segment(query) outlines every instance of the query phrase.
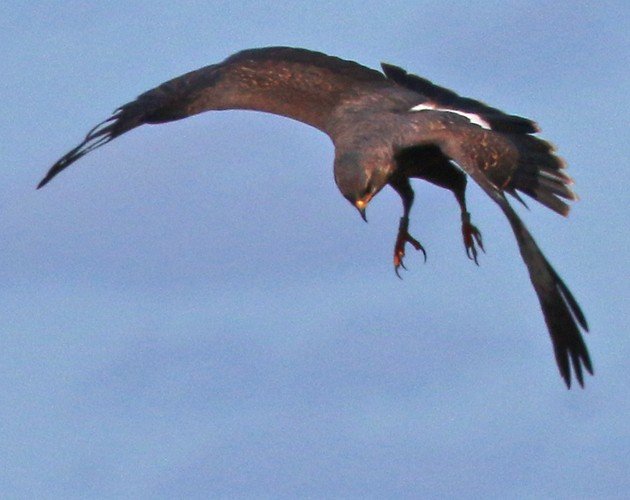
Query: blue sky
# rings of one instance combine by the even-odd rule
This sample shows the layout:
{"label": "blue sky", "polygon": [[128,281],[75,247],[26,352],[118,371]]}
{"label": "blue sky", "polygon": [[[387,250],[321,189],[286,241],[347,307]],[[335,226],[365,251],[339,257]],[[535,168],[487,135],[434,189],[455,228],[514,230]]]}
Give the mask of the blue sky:
{"label": "blue sky", "polygon": [[[620,497],[630,491],[630,428],[628,211],[627,207],[629,6],[626,2],[332,2],[64,2],[9,2],[0,15],[3,111],[0,115],[0,153],[4,161],[0,191],[0,312],[0,489],[6,497],[73,498],[262,498]],[[597,372],[584,389],[565,390],[556,368],[542,316],[506,220],[477,187],[469,185],[469,207],[488,247],[478,268],[466,259],[459,232],[459,211],[450,193],[417,182],[411,232],[428,248],[428,262],[410,254],[403,282],[392,273],[391,252],[401,208],[396,194],[384,191],[371,203],[367,226],[337,191],[332,178],[333,149],[327,137],[306,126],[274,116],[248,112],[209,113],[172,124],[137,129],[78,162],[40,192],[33,189],[48,167],[118,106],[171,77],[220,60],[239,49],[270,45],[293,45],[319,50],[376,67],[385,60],[503,109],[535,119],[568,162],[581,198],[566,220],[538,206],[519,211],[538,242],[580,301],[592,327],[587,339]]]}

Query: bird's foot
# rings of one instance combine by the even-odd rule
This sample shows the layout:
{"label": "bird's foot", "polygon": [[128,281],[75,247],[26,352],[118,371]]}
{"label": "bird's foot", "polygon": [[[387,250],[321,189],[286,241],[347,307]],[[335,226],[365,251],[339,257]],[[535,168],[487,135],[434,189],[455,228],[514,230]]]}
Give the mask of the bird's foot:
{"label": "bird's foot", "polygon": [[399,229],[394,251],[394,260],[395,272],[398,277],[401,278],[400,273],[399,275],[400,268],[406,269],[403,262],[403,259],[405,255],[405,247],[406,243],[410,243],[415,249],[423,253],[425,262],[426,262],[427,255],[423,246],[414,238],[409,234],[408,229],[409,221],[407,217],[402,217],[400,221]]}
{"label": "bird's foot", "polygon": [[470,222],[470,214],[466,212],[462,214],[462,234],[465,247],[468,258],[474,261],[478,266],[478,258],[477,260],[478,252],[476,246],[477,244],[484,253],[485,251],[480,231]]}

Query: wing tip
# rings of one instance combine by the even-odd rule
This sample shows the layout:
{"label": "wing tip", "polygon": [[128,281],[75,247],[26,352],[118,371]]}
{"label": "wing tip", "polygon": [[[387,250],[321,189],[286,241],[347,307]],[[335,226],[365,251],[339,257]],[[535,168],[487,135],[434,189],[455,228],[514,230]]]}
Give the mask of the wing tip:
{"label": "wing tip", "polygon": [[131,106],[127,105],[116,109],[112,115],[92,128],[87,134],[81,143],[61,157],[48,171],[44,177],[39,183],[36,188],[38,191],[54,178],[57,174],[88,153],[106,144],[118,136],[142,124],[143,117],[142,113],[131,113],[127,115],[124,114],[125,110]]}
{"label": "wing tip", "polygon": [[560,374],[568,389],[570,390],[572,386],[573,378],[575,378],[582,389],[585,388],[585,382],[584,371],[594,377],[594,372],[588,351],[586,349],[585,345],[581,345],[582,349],[574,350],[568,346],[564,346],[565,350],[561,353],[557,352],[558,356],[557,363]]}

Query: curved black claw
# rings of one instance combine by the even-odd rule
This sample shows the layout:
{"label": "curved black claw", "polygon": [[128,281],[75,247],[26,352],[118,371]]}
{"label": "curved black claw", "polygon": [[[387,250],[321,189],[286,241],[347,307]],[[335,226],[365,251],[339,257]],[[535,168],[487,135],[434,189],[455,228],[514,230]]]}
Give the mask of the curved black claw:
{"label": "curved black claw", "polygon": [[406,268],[402,263],[397,266],[395,266],[395,273],[398,278],[402,280],[402,277],[399,272],[400,267],[401,267],[406,270]]}
{"label": "curved black claw", "polygon": [[483,244],[482,236],[480,232],[470,221],[470,216],[467,212],[463,217],[462,226],[462,232],[466,253],[469,259],[473,260],[477,266],[479,265],[477,257],[478,257],[477,246],[485,253],[485,250]]}
{"label": "curved black claw", "polygon": [[414,247],[415,250],[420,251],[421,251],[423,255],[424,263],[428,262],[427,261],[427,253],[423,246],[418,242],[415,240],[414,240],[410,242]]}
{"label": "curved black claw", "polygon": [[403,262],[405,254],[405,244],[410,243],[414,248],[414,249],[423,253],[425,264],[427,259],[427,253],[423,246],[407,232],[406,224],[403,225],[403,221],[401,219],[401,226],[398,235],[394,251],[394,260],[395,272],[398,278],[402,279],[399,272],[400,268],[407,270]]}

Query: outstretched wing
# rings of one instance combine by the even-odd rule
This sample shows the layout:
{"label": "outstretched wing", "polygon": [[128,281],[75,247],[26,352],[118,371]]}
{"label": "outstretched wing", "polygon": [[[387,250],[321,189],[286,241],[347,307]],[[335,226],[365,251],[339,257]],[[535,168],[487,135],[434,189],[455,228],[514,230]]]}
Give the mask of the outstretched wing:
{"label": "outstretched wing", "polygon": [[42,188],[60,172],[79,159],[88,153],[106,144],[115,138],[132,129],[146,122],[147,113],[151,108],[146,106],[139,97],[138,100],[128,104],[119,108],[107,119],[100,123],[90,130],[81,143],[61,157],[48,171],[44,177],[37,186],[38,189]]}
{"label": "outstretched wing", "polygon": [[86,154],[130,130],[143,124],[161,123],[180,119],[209,110],[244,109],[273,113],[295,119],[313,126],[325,132],[329,114],[349,90],[356,93],[376,87],[392,85],[381,73],[354,62],[303,49],[284,47],[270,47],[243,51],[231,56],[221,63],[204,67],[168,81],[142,94],[135,100],[117,109],[112,116],[92,129],[81,143],[57,161],[37,187],[42,187],[61,171]]}
{"label": "outstretched wing", "polygon": [[529,142],[514,142],[514,136],[491,131],[471,124],[464,118],[453,114],[433,111],[423,115],[407,113],[407,124],[400,127],[404,130],[398,147],[404,148],[425,144],[439,147],[443,154],[460,166],[499,206],[508,219],[516,237],[521,255],[528,269],[531,281],[537,294],[552,341],[559,370],[567,386],[571,387],[572,371],[582,387],[584,382],[584,369],[592,374],[593,370],[591,361],[580,330],[588,331],[588,326],[584,315],[572,294],[544,256],[531,235],[505,197],[503,192],[515,173],[522,168],[522,163],[535,165],[534,159],[541,165],[552,163],[554,158],[550,148],[544,142],[529,136],[517,135],[533,140]]}
{"label": "outstretched wing", "polygon": [[111,116],[91,129],[80,144],[61,157],[48,171],[36,188],[42,188],[60,172],[88,153],[106,144],[117,137],[143,124],[153,124],[166,122],[184,118],[192,114],[189,109],[192,102],[203,89],[210,88],[216,83],[219,77],[219,70],[216,65],[211,65],[180,76],[142,94],[135,100],[124,105],[115,110]]}

